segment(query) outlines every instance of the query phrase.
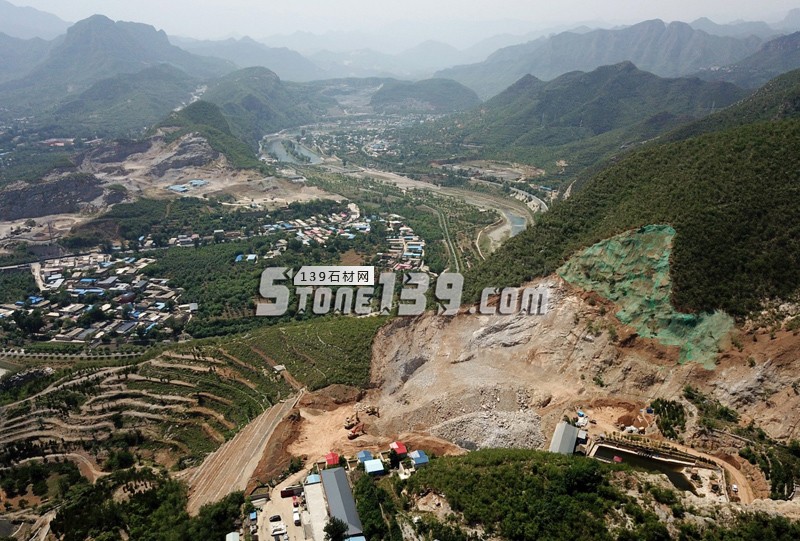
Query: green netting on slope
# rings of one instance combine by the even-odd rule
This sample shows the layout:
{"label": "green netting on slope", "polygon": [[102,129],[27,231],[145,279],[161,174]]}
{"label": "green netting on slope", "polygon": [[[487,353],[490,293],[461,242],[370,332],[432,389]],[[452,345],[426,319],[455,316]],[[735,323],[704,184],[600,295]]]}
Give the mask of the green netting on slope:
{"label": "green netting on slope", "polygon": [[595,292],[614,302],[620,309],[616,316],[622,322],[636,329],[640,336],[657,339],[662,344],[681,347],[680,362],[694,361],[713,368],[720,340],[732,330],[734,322],[731,317],[721,312],[710,314],[687,314],[676,311],[670,303],[672,285],[669,274],[670,268],[669,262],[675,230],[669,225],[649,225],[638,230],[628,232],[600,242],[575,255],[556,272],[570,283],[583,289]]}

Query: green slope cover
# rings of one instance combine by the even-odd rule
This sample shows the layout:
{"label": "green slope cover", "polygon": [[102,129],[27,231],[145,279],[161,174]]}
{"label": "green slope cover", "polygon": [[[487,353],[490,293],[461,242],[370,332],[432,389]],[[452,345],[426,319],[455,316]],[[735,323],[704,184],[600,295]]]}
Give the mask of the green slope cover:
{"label": "green slope cover", "polygon": [[733,329],[734,321],[730,316],[718,311],[711,314],[688,314],[677,311],[671,306],[672,286],[670,275],[670,259],[675,231],[670,225],[650,225],[635,231],[630,231],[595,244],[574,256],[556,271],[563,279],[583,289],[595,292],[617,304],[621,308],[615,315],[621,322],[634,328],[640,336],[656,339],[664,345],[680,347],[680,362],[694,361],[713,369],[720,342]]}
{"label": "green slope cover", "polygon": [[630,154],[602,171],[567,201],[554,205],[535,225],[511,240],[467,277],[474,296],[484,287],[518,284],[535,276],[555,271],[577,251],[621,232],[656,223],[670,224],[676,230],[671,263],[672,305],[685,313],[723,311],[740,318],[758,309],[765,298],[790,298],[800,287],[800,202],[800,120],[785,120],[750,124],[673,143],[650,146]]}

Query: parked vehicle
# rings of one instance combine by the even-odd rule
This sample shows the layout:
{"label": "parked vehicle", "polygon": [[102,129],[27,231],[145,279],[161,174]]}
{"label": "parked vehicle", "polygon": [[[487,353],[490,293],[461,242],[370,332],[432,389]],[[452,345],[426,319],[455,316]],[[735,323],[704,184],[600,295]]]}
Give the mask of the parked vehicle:
{"label": "parked vehicle", "polygon": [[301,525],[301,519],[300,514],[298,510],[295,510],[293,514],[293,519],[294,523],[297,527]]}

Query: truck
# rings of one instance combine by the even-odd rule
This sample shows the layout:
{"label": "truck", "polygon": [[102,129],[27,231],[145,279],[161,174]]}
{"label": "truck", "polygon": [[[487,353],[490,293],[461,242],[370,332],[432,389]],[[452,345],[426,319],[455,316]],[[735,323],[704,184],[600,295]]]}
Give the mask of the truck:
{"label": "truck", "polygon": [[290,486],[285,488],[280,491],[280,496],[283,498],[287,498],[301,495],[303,492],[303,487],[300,485]]}

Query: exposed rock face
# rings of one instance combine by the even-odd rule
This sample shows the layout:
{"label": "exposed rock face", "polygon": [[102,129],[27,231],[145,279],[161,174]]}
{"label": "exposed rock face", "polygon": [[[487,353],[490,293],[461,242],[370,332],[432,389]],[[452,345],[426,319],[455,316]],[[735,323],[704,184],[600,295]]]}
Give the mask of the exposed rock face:
{"label": "exposed rock face", "polygon": [[140,141],[115,141],[90,150],[82,155],[81,161],[90,161],[99,164],[106,164],[110,163],[121,162],[133,155],[145,152],[151,148],[153,140],[151,139]]}
{"label": "exposed rock face", "polygon": [[[776,439],[800,438],[800,424],[795,413],[800,407],[800,369],[795,361],[800,338],[785,330],[772,339],[767,335],[747,336],[741,351],[725,346],[712,370],[695,363],[679,364],[680,349],[637,336],[634,331],[613,318],[614,306],[573,288],[556,276],[543,280],[550,290],[550,311],[545,315],[488,316],[463,313],[450,318],[429,313],[416,318],[397,318],[381,330],[374,343],[372,381],[376,389],[370,399],[380,406],[381,418],[375,421],[384,433],[422,431],[478,447],[489,445],[514,446],[518,440],[514,430],[503,431],[497,419],[516,419],[512,414],[526,412],[541,418],[541,432],[548,437],[557,422],[580,406],[612,399],[642,406],[659,396],[683,401],[691,412],[692,406],[682,398],[684,386],[691,385],[729,407],[737,409],[748,422],[750,418]],[[691,422],[686,435],[692,437]],[[486,428],[484,437],[477,435]]]}
{"label": "exposed rock face", "polygon": [[155,176],[162,177],[170,170],[177,170],[188,167],[203,167],[220,158],[220,153],[212,149],[206,140],[199,136],[191,136],[182,139],[173,152],[165,157],[151,168],[151,173]]}
{"label": "exposed rock face", "polygon": [[7,221],[39,217],[49,215],[79,212],[83,204],[93,201],[104,194],[98,179],[92,175],[80,174],[72,174],[51,181],[34,184],[28,184],[20,183],[0,191],[0,221]]}
{"label": "exposed rock face", "polygon": [[436,426],[431,429],[432,434],[453,442],[466,449],[472,450],[486,448],[539,448],[544,444],[545,438],[540,427],[540,417],[531,411],[508,412],[504,411],[483,411],[460,416]]}

